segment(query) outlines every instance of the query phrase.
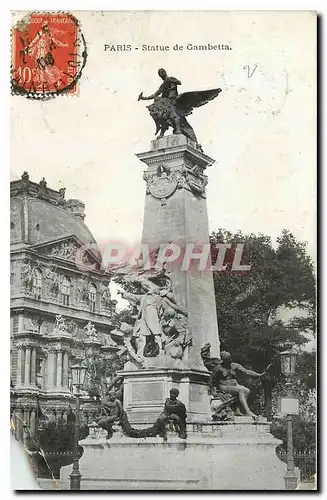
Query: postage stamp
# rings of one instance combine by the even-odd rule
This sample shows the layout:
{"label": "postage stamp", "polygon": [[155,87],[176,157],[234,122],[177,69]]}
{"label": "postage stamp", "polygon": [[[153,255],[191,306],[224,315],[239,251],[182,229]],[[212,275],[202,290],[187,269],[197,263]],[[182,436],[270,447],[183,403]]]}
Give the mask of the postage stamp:
{"label": "postage stamp", "polygon": [[32,99],[49,99],[61,94],[78,95],[78,83],[87,59],[86,43],[77,19],[69,13],[59,12],[34,12],[28,14],[12,28],[12,56],[11,79],[11,90],[13,95],[22,95]]}

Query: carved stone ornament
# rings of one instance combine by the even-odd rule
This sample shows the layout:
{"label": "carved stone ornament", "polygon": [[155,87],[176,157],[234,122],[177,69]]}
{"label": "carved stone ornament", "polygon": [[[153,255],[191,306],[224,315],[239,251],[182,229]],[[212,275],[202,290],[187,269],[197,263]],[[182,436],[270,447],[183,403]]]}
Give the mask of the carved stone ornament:
{"label": "carved stone ornament", "polygon": [[38,318],[26,317],[24,319],[24,331],[26,332],[30,332],[37,333],[38,331],[39,326],[39,322]]}
{"label": "carved stone ornament", "polygon": [[55,323],[53,331],[53,334],[62,334],[67,335],[68,333],[66,322],[65,318],[60,314],[58,315],[57,315],[55,319]]}
{"label": "carved stone ornament", "polygon": [[76,243],[72,242],[68,242],[66,241],[57,246],[56,244],[56,246],[52,248],[51,255],[57,257],[59,257],[63,259],[70,260],[74,261],[76,257],[76,252],[78,251],[79,247]]}
{"label": "carved stone ornament", "polygon": [[66,329],[68,333],[74,337],[80,336],[79,333],[80,333],[80,329],[76,321],[72,319],[67,321],[66,322]]}
{"label": "carved stone ornament", "polygon": [[103,337],[104,345],[108,347],[117,347],[117,343],[112,339],[110,334],[105,334]]}
{"label": "carved stone ornament", "polygon": [[33,282],[33,270],[31,262],[27,260],[22,261],[21,270],[21,282],[23,286],[26,290],[31,291]]}
{"label": "carved stone ornament", "polygon": [[143,177],[147,184],[147,194],[150,194],[156,198],[161,199],[167,198],[173,194],[176,189],[186,189],[193,192],[195,194],[205,197],[205,189],[208,182],[207,176],[203,174],[203,168],[198,165],[195,165],[191,167],[185,166],[173,171],[163,165],[159,165],[155,173],[145,172]]}
{"label": "carved stone ornament", "polygon": [[88,341],[93,342],[95,341],[96,342],[99,340],[97,331],[95,328],[93,323],[89,321],[85,327],[84,328],[85,339]]}
{"label": "carved stone ornament", "polygon": [[200,195],[205,196],[205,189],[208,182],[208,177],[203,174],[203,169],[197,165],[195,165],[191,168],[185,167],[178,170],[177,173],[178,184],[178,188],[185,188],[195,193]]}
{"label": "carved stone ornament", "polygon": [[47,183],[44,177],[43,178],[39,183],[38,192],[38,197],[41,198],[48,199],[49,197],[47,185]]}
{"label": "carved stone ornament", "polygon": [[88,277],[86,276],[84,276],[84,277],[80,279],[80,282],[77,289],[77,293],[79,297],[79,298],[83,303],[83,301],[87,301],[89,297],[89,292],[90,282]]}
{"label": "carved stone ornament", "polygon": [[13,202],[11,205],[10,215],[10,219],[11,229],[14,229],[17,224],[18,224],[20,217],[20,212],[18,204]]}
{"label": "carved stone ornament", "polygon": [[51,266],[46,270],[45,277],[48,290],[52,296],[56,296],[59,292],[60,286],[60,280],[58,272],[58,268],[55,266]]}
{"label": "carved stone ornament", "polygon": [[178,185],[178,181],[176,173],[170,171],[170,169],[162,165],[159,165],[156,173],[151,173],[145,172],[143,177],[147,184],[147,193],[158,199],[167,198],[172,195],[175,191]]}
{"label": "carved stone ornament", "polygon": [[111,296],[109,284],[105,285],[103,284],[101,288],[101,293],[102,291],[101,298],[101,303],[105,308],[109,308],[111,305]]}

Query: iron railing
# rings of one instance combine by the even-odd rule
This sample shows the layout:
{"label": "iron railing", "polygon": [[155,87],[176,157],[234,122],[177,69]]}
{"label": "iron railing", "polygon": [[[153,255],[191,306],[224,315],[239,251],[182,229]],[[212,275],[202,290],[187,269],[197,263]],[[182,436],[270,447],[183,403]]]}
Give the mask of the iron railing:
{"label": "iron railing", "polygon": [[[300,474],[301,482],[305,482],[314,481],[313,477],[316,472],[316,450],[308,450],[300,451],[294,450],[293,454],[295,466],[300,469]],[[287,459],[287,454],[286,450],[282,449],[277,449],[276,453],[279,459],[286,463]]]}

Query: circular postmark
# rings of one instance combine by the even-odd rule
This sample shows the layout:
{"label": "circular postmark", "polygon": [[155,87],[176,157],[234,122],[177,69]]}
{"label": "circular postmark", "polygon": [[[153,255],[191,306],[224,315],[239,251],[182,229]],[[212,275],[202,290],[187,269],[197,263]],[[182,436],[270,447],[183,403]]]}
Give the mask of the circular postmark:
{"label": "circular postmark", "polygon": [[81,31],[78,20],[71,14],[62,12],[33,12],[28,14],[12,28],[12,56],[11,79],[11,91],[13,95],[21,95],[31,99],[44,100],[52,98],[62,94],[71,94],[76,95],[78,91],[78,83],[87,59],[87,53],[85,39]]}

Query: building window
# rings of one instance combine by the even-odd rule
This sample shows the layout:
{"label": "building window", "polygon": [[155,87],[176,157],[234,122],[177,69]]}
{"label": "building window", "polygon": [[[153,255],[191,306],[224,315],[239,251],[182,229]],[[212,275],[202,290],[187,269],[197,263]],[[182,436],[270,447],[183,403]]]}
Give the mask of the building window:
{"label": "building window", "polygon": [[91,284],[89,290],[89,302],[90,310],[91,312],[95,312],[96,308],[96,292],[97,290],[95,285],[93,284]]}
{"label": "building window", "polygon": [[34,271],[33,278],[33,282],[32,289],[33,297],[37,299],[41,299],[42,281],[42,274],[40,270],[39,269],[35,269]]}
{"label": "building window", "polygon": [[63,305],[69,306],[70,302],[71,280],[67,277],[65,275],[62,280],[61,287],[61,300]]}
{"label": "building window", "polygon": [[19,319],[18,315],[14,315],[12,319],[12,332],[13,334],[17,334],[19,331]]}

